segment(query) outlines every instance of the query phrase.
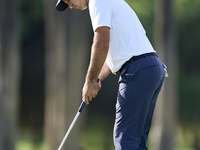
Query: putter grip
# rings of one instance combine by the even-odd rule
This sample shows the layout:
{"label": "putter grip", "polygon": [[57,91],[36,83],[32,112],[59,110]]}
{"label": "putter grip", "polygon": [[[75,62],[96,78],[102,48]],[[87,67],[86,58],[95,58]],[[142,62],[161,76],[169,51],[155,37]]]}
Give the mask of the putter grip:
{"label": "putter grip", "polygon": [[[81,113],[85,105],[86,105],[84,101],[83,101],[80,106],[78,112],[80,112]],[[99,79],[97,79],[97,84],[99,81]]]}

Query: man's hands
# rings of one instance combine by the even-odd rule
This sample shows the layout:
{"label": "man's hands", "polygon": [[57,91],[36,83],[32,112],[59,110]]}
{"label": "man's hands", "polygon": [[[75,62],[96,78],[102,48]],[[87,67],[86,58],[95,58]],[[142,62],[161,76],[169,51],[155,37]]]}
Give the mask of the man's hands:
{"label": "man's hands", "polygon": [[98,91],[99,91],[101,87],[101,83],[100,81],[96,82],[86,81],[83,88],[82,93],[82,99],[88,106],[89,102],[90,100],[91,102],[92,98],[95,98],[98,93]]}

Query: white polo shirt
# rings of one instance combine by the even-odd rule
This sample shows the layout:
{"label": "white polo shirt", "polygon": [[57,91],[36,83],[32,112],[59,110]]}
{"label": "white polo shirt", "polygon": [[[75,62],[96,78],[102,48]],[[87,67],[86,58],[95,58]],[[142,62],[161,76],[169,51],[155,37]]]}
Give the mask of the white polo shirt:
{"label": "white polo shirt", "polygon": [[135,13],[127,3],[123,0],[89,0],[89,11],[92,23],[93,28],[94,32],[98,27],[105,26],[109,27],[110,29],[110,42],[108,54],[106,60],[107,63],[112,72],[113,73],[117,72],[125,62],[131,58],[131,57],[139,55],[146,53],[155,52],[153,48],[146,35],[146,33],[143,27]]}

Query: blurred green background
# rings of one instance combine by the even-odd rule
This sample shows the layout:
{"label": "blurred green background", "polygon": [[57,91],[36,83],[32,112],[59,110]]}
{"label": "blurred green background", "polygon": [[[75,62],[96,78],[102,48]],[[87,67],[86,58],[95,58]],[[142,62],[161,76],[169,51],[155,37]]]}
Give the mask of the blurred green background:
{"label": "blurred green background", "polygon": [[[48,1],[36,0],[32,1],[28,0],[2,0],[0,6],[1,10],[0,43],[1,60],[0,69],[1,74],[0,79],[0,97],[0,150],[49,150],[58,147],[74,116],[81,102],[81,91],[88,66],[93,33],[88,10],[81,11],[72,9],[68,9],[64,12],[57,12],[54,8],[55,0]],[[167,150],[200,150],[200,57],[200,0],[174,0],[170,2],[172,20],[170,20],[173,25],[172,33],[173,37],[173,48],[174,64],[170,64],[172,58],[168,56],[166,58],[161,55],[168,52],[159,52],[161,59],[168,66],[170,75],[166,82],[172,78],[173,86],[176,94],[174,105],[175,126],[171,129],[174,133],[173,138],[172,148]],[[117,92],[117,83],[118,77],[111,74],[102,84],[102,88],[97,96],[84,110],[70,135],[65,148],[72,150],[114,150],[112,139],[112,133],[115,114],[115,104]],[[155,9],[162,9],[168,6],[156,6],[159,0],[125,0],[135,11],[142,23],[153,46],[156,47],[156,18]],[[149,143],[150,150],[157,150],[152,148],[153,141],[158,140],[150,136]],[[169,70],[175,66],[175,74]],[[171,110],[159,110],[166,114]],[[156,125],[160,126],[155,123],[152,134],[155,133]],[[170,122],[170,117],[168,121],[164,118],[168,122]],[[165,136],[170,138],[170,135]],[[167,0],[160,0],[163,2]],[[157,148],[161,150],[165,149]]]}

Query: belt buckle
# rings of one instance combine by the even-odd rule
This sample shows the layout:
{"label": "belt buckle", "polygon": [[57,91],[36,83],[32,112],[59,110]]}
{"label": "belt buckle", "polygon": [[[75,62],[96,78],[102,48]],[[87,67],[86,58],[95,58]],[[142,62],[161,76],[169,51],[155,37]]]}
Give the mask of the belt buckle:
{"label": "belt buckle", "polygon": [[119,76],[120,75],[120,71],[118,71],[115,73]]}

